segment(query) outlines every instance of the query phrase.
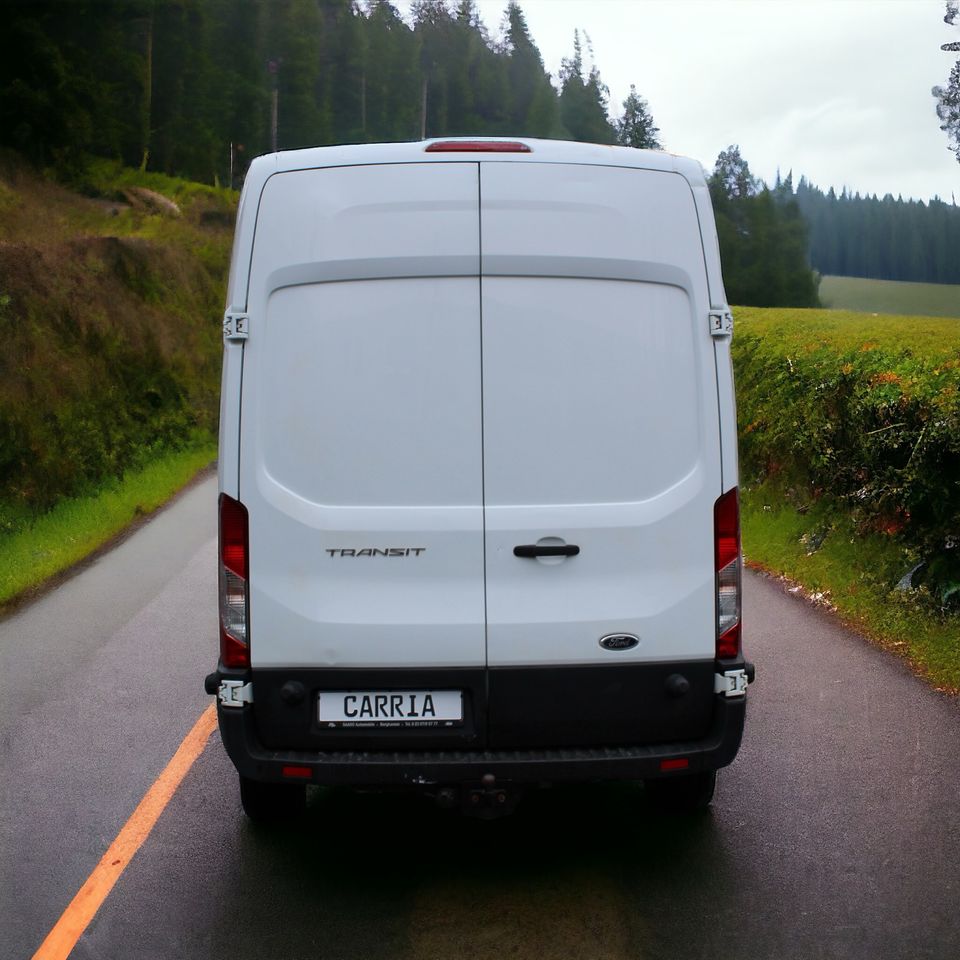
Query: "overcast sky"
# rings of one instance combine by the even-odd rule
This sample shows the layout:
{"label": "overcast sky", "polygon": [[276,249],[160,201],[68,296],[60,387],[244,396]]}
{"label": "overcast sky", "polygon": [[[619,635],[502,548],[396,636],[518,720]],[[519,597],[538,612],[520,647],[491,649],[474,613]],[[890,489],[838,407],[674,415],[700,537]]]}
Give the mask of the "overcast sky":
{"label": "overcast sky", "polygon": [[[697,158],[710,170],[720,150],[735,142],[755,174],[772,183],[778,168],[804,176],[818,185],[927,200],[935,195],[960,202],[960,168],[939,125],[930,88],[945,81],[956,56],[940,51],[940,44],[960,38],[960,30],[943,24],[943,0],[520,0],[530,29],[549,71],[556,77],[562,57],[571,55],[574,28],[588,31],[601,77],[610,89],[611,113],[618,114],[632,82],[648,101],[666,149]],[[481,16],[494,36],[499,32],[506,0],[477,0]]]}

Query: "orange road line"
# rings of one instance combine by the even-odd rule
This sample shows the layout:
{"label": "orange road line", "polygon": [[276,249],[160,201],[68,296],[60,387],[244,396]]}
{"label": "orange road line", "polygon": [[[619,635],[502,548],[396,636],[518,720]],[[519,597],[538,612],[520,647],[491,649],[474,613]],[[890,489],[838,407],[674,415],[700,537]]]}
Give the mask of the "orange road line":
{"label": "orange road line", "polygon": [[210,705],[201,715],[165,768],[150,788],[90,875],[33,956],[32,960],[66,960],[127,866],[148,836],[185,776],[202,752],[217,722],[215,705]]}

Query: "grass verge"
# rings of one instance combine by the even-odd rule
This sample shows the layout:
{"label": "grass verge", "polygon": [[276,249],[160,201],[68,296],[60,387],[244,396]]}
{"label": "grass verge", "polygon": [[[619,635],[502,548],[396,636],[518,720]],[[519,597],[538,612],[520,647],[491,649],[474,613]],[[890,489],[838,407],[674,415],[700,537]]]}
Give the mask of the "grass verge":
{"label": "grass verge", "polygon": [[826,498],[808,505],[796,504],[788,491],[769,483],[742,490],[741,510],[744,550],[748,564],[802,584],[804,593],[815,602],[833,609],[841,618],[885,648],[905,658],[914,670],[940,690],[955,693],[960,691],[960,617],[941,614],[924,587],[899,591],[895,586],[918,559],[894,539],[882,533],[859,532],[848,513],[830,505]]}
{"label": "grass verge", "polygon": [[851,277],[825,276],[821,280],[819,292],[822,303],[830,309],[885,314],[898,314],[954,317],[960,317],[960,285],[878,280]]}
{"label": "grass verge", "polygon": [[122,479],[106,485],[97,494],[60,501],[52,510],[14,532],[0,535],[0,609],[12,606],[16,601],[34,592],[49,580],[87,557],[119,534],[134,521],[153,512],[165,503],[216,457],[216,443],[207,441],[162,456],[141,469],[128,471]]}

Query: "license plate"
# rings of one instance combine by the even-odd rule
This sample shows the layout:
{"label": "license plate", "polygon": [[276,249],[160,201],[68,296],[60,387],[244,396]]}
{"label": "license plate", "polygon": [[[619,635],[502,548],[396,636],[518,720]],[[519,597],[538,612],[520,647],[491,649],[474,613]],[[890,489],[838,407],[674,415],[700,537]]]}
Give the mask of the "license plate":
{"label": "license plate", "polygon": [[448,727],[459,726],[463,719],[462,691],[406,691],[322,691],[318,697],[318,719],[321,724],[328,727]]}

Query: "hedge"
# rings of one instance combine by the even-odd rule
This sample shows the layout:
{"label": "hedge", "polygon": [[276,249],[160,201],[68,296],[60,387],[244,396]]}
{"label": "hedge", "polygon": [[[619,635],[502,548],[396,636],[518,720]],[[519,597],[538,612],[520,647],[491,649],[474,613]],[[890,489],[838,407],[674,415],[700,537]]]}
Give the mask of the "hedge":
{"label": "hedge", "polygon": [[851,514],[860,530],[883,532],[911,548],[920,562],[925,583],[943,606],[960,606],[960,320],[885,316],[828,311],[743,308],[737,310],[733,351],[737,388],[742,482],[773,482],[797,501],[827,498]]}

